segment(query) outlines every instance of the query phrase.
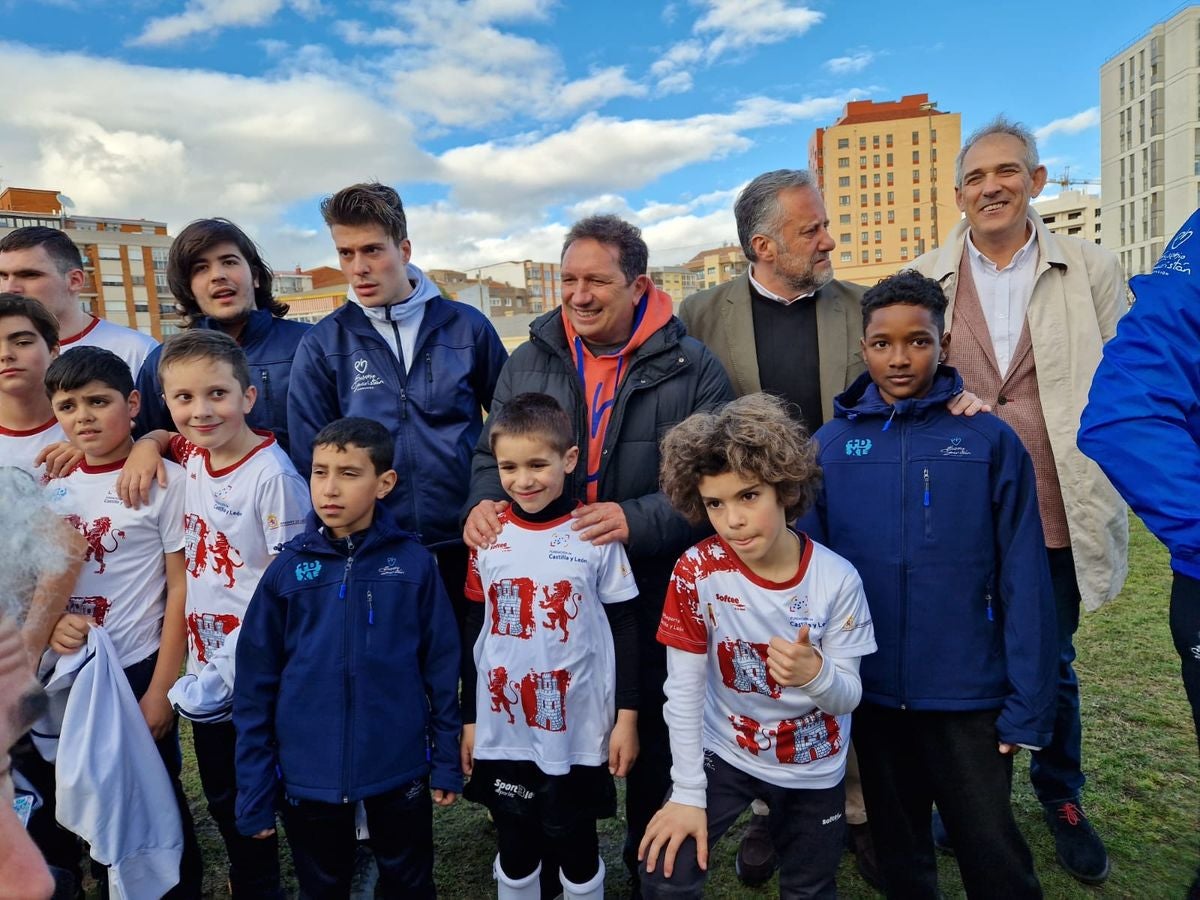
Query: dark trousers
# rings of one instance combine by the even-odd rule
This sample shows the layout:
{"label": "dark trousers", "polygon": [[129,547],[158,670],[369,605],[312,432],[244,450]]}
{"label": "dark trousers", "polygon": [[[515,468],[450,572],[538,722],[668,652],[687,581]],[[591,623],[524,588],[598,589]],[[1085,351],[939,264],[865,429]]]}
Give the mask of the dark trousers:
{"label": "dark trousers", "polygon": [[1187,697],[1190,703],[1198,742],[1200,746],[1200,581],[1176,572],[1173,579],[1170,610],[1170,625],[1173,641],[1181,660],[1181,673]]}
{"label": "dark trousers", "polygon": [[[391,898],[434,898],[432,816],[432,804],[427,779],[421,778],[394,790],[364,800],[371,847],[377,864],[379,875],[375,897]],[[281,813],[291,851],[302,898],[334,900],[349,897],[354,870],[356,848],[354,803],[334,804],[288,798],[282,805]]]}
{"label": "dark trousers", "polygon": [[232,722],[215,723],[192,723],[193,741],[198,771],[210,814],[223,839],[229,859],[229,880],[234,898],[271,898],[281,896],[277,837],[258,839],[242,835],[236,827],[235,814],[236,788],[235,765],[235,732]]}
{"label": "dark trousers", "polygon": [[[438,568],[452,606],[460,633],[464,622],[468,603],[464,593],[464,589],[468,564],[468,549],[462,543],[439,548],[434,552]],[[463,653],[470,652],[470,647],[463,647]]]}
{"label": "dark trousers", "polygon": [[664,694],[663,689],[666,678],[665,651],[660,645],[661,654],[644,648],[639,659],[639,705],[637,726],[639,742],[639,756],[626,777],[626,837],[622,855],[627,868],[634,878],[638,877],[637,851],[649,821],[659,809],[671,785],[670,771],[671,759],[668,730],[663,717]]}
{"label": "dark trousers", "polygon": [[[736,768],[707,750],[705,757],[708,844],[711,849],[755,798],[766,801],[770,810],[768,827],[779,861],[779,895],[782,900],[836,897],[836,872],[845,846],[844,789],[842,784],[823,789],[789,789],[765,782]],[[696,841],[690,837],[678,849],[671,878],[664,877],[661,852],[654,873],[647,873],[643,864],[640,875],[643,896],[647,898],[702,898],[707,873],[698,867]]]}
{"label": "dark trousers", "polygon": [[1076,655],[1073,639],[1079,625],[1081,600],[1071,548],[1051,549],[1047,551],[1056,605],[1058,629],[1058,674],[1055,723],[1051,741],[1045,748],[1031,753],[1029,773],[1031,782],[1039,801],[1047,805],[1057,805],[1066,801],[1078,802],[1085,780],[1081,767],[1081,728],[1079,683],[1073,665]]}
{"label": "dark trousers", "polygon": [[492,815],[497,831],[497,841],[501,869],[510,880],[520,880],[531,874],[544,859],[546,847],[552,847],[555,861],[554,880],[561,892],[558,869],[574,884],[585,884],[597,875],[599,864],[599,845],[595,819],[577,819],[562,829],[543,829],[542,823],[533,818],[493,810]]}
{"label": "dark trousers", "polygon": [[853,714],[853,732],[876,853],[890,898],[938,898],[937,872],[931,833],[931,806],[935,801],[954,847],[967,897],[1018,900],[1043,896],[1029,849],[1013,817],[1010,800],[1012,757],[999,753],[995,722],[998,711],[937,712],[890,709],[863,702]]}
{"label": "dark trousers", "polygon": [[[43,805],[30,820],[29,832],[50,865],[70,873],[77,884],[81,883],[81,843],[76,836],[56,823],[56,789],[54,765],[44,761],[29,742],[25,742],[14,749],[14,765],[31,783],[42,797]],[[177,724],[155,744],[171,782],[180,817],[183,842],[179,884],[167,894],[167,898],[195,898],[200,896],[203,873],[203,864],[191,814],[180,780],[182,763]],[[149,686],[158,658],[157,652],[123,670],[135,697],[139,701]],[[100,896],[107,896],[107,873],[105,868],[93,864],[93,873],[100,883]]]}

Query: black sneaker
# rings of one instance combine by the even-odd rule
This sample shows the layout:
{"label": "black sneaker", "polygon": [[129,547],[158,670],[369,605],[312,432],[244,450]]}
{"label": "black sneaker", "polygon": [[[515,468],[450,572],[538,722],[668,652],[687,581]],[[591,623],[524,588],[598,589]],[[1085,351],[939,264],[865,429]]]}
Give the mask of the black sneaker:
{"label": "black sneaker", "polygon": [[765,883],[770,879],[778,865],[778,861],[768,827],[769,816],[752,814],[750,823],[739,847],[735,862],[735,869],[738,879],[747,886],[754,887]]}
{"label": "black sneaker", "polygon": [[1054,837],[1057,860],[1064,870],[1074,878],[1086,884],[1100,884],[1108,878],[1110,868],[1108,855],[1104,844],[1077,802],[1067,801],[1062,803],[1043,806],[1043,810],[1046,821]]}

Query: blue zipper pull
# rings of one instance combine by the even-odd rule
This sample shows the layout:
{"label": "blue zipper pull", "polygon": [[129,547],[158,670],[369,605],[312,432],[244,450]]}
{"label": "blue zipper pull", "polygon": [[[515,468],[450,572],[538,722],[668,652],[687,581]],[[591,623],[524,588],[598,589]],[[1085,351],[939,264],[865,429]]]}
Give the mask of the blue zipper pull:
{"label": "blue zipper pull", "polygon": [[923,505],[927,508],[931,506],[930,481],[929,469],[927,467],[923,469],[924,485]]}
{"label": "blue zipper pull", "polygon": [[367,593],[368,611],[368,624],[373,626],[373,598],[372,593],[369,589]]}
{"label": "blue zipper pull", "polygon": [[987,603],[986,612],[987,618],[989,622],[994,621],[994,616],[992,604],[992,598],[989,593],[986,597]]}
{"label": "blue zipper pull", "polygon": [[883,426],[882,431],[886,432],[889,429],[896,414],[896,408],[894,404],[893,404],[891,413]]}

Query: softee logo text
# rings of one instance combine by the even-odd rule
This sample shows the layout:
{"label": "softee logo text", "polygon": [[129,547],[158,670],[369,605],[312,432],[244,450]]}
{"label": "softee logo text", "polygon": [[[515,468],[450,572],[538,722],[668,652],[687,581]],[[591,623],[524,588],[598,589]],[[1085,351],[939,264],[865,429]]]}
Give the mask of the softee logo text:
{"label": "softee logo text", "polygon": [[845,445],[845,452],[847,456],[866,456],[872,448],[872,440],[863,438],[849,439]]}
{"label": "softee logo text", "polygon": [[298,581],[315,580],[319,575],[321,568],[321,564],[318,560],[299,563],[295,569],[295,574]]}

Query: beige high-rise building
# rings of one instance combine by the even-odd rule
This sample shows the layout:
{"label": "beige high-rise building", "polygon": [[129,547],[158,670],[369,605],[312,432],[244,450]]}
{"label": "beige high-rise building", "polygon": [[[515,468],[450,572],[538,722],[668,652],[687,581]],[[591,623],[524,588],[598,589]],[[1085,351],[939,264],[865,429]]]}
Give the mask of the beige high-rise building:
{"label": "beige high-rise building", "polygon": [[1055,197],[1035,200],[1033,208],[1038,212],[1047,228],[1054,234],[1066,235],[1101,244],[1101,196],[1076,190],[1063,190]]}
{"label": "beige high-rise building", "polygon": [[94,315],[159,338],[179,330],[180,321],[167,283],[166,268],[171,239],[165,222],[77,215],[70,211],[70,201],[54,190],[9,187],[0,192],[0,237],[24,226],[42,226],[64,231],[79,248],[86,279],[80,298],[82,306]]}
{"label": "beige high-rise building", "polygon": [[954,160],[961,146],[961,115],[937,110],[926,94],[913,94],[889,102],[855,101],[847,104],[842,116],[831,126],[817,129],[809,144],[809,163],[824,196],[831,232],[838,245],[833,254],[834,272],[838,279],[871,284],[903,267],[927,250],[938,247],[961,217],[954,200]]}
{"label": "beige high-rise building", "polygon": [[734,245],[728,245],[721,247],[700,251],[682,266],[694,275],[694,290],[697,291],[728,282],[748,271],[748,263],[740,246]]}
{"label": "beige high-rise building", "polygon": [[685,266],[649,266],[648,272],[655,286],[669,295],[676,309],[686,297],[701,290],[705,287],[704,275]]}
{"label": "beige high-rise building", "polygon": [[1148,272],[1161,254],[1166,241],[1200,205],[1200,6],[1190,6],[1157,24],[1105,62],[1100,69],[1101,169],[1103,187],[1102,244],[1119,255],[1127,276]]}

